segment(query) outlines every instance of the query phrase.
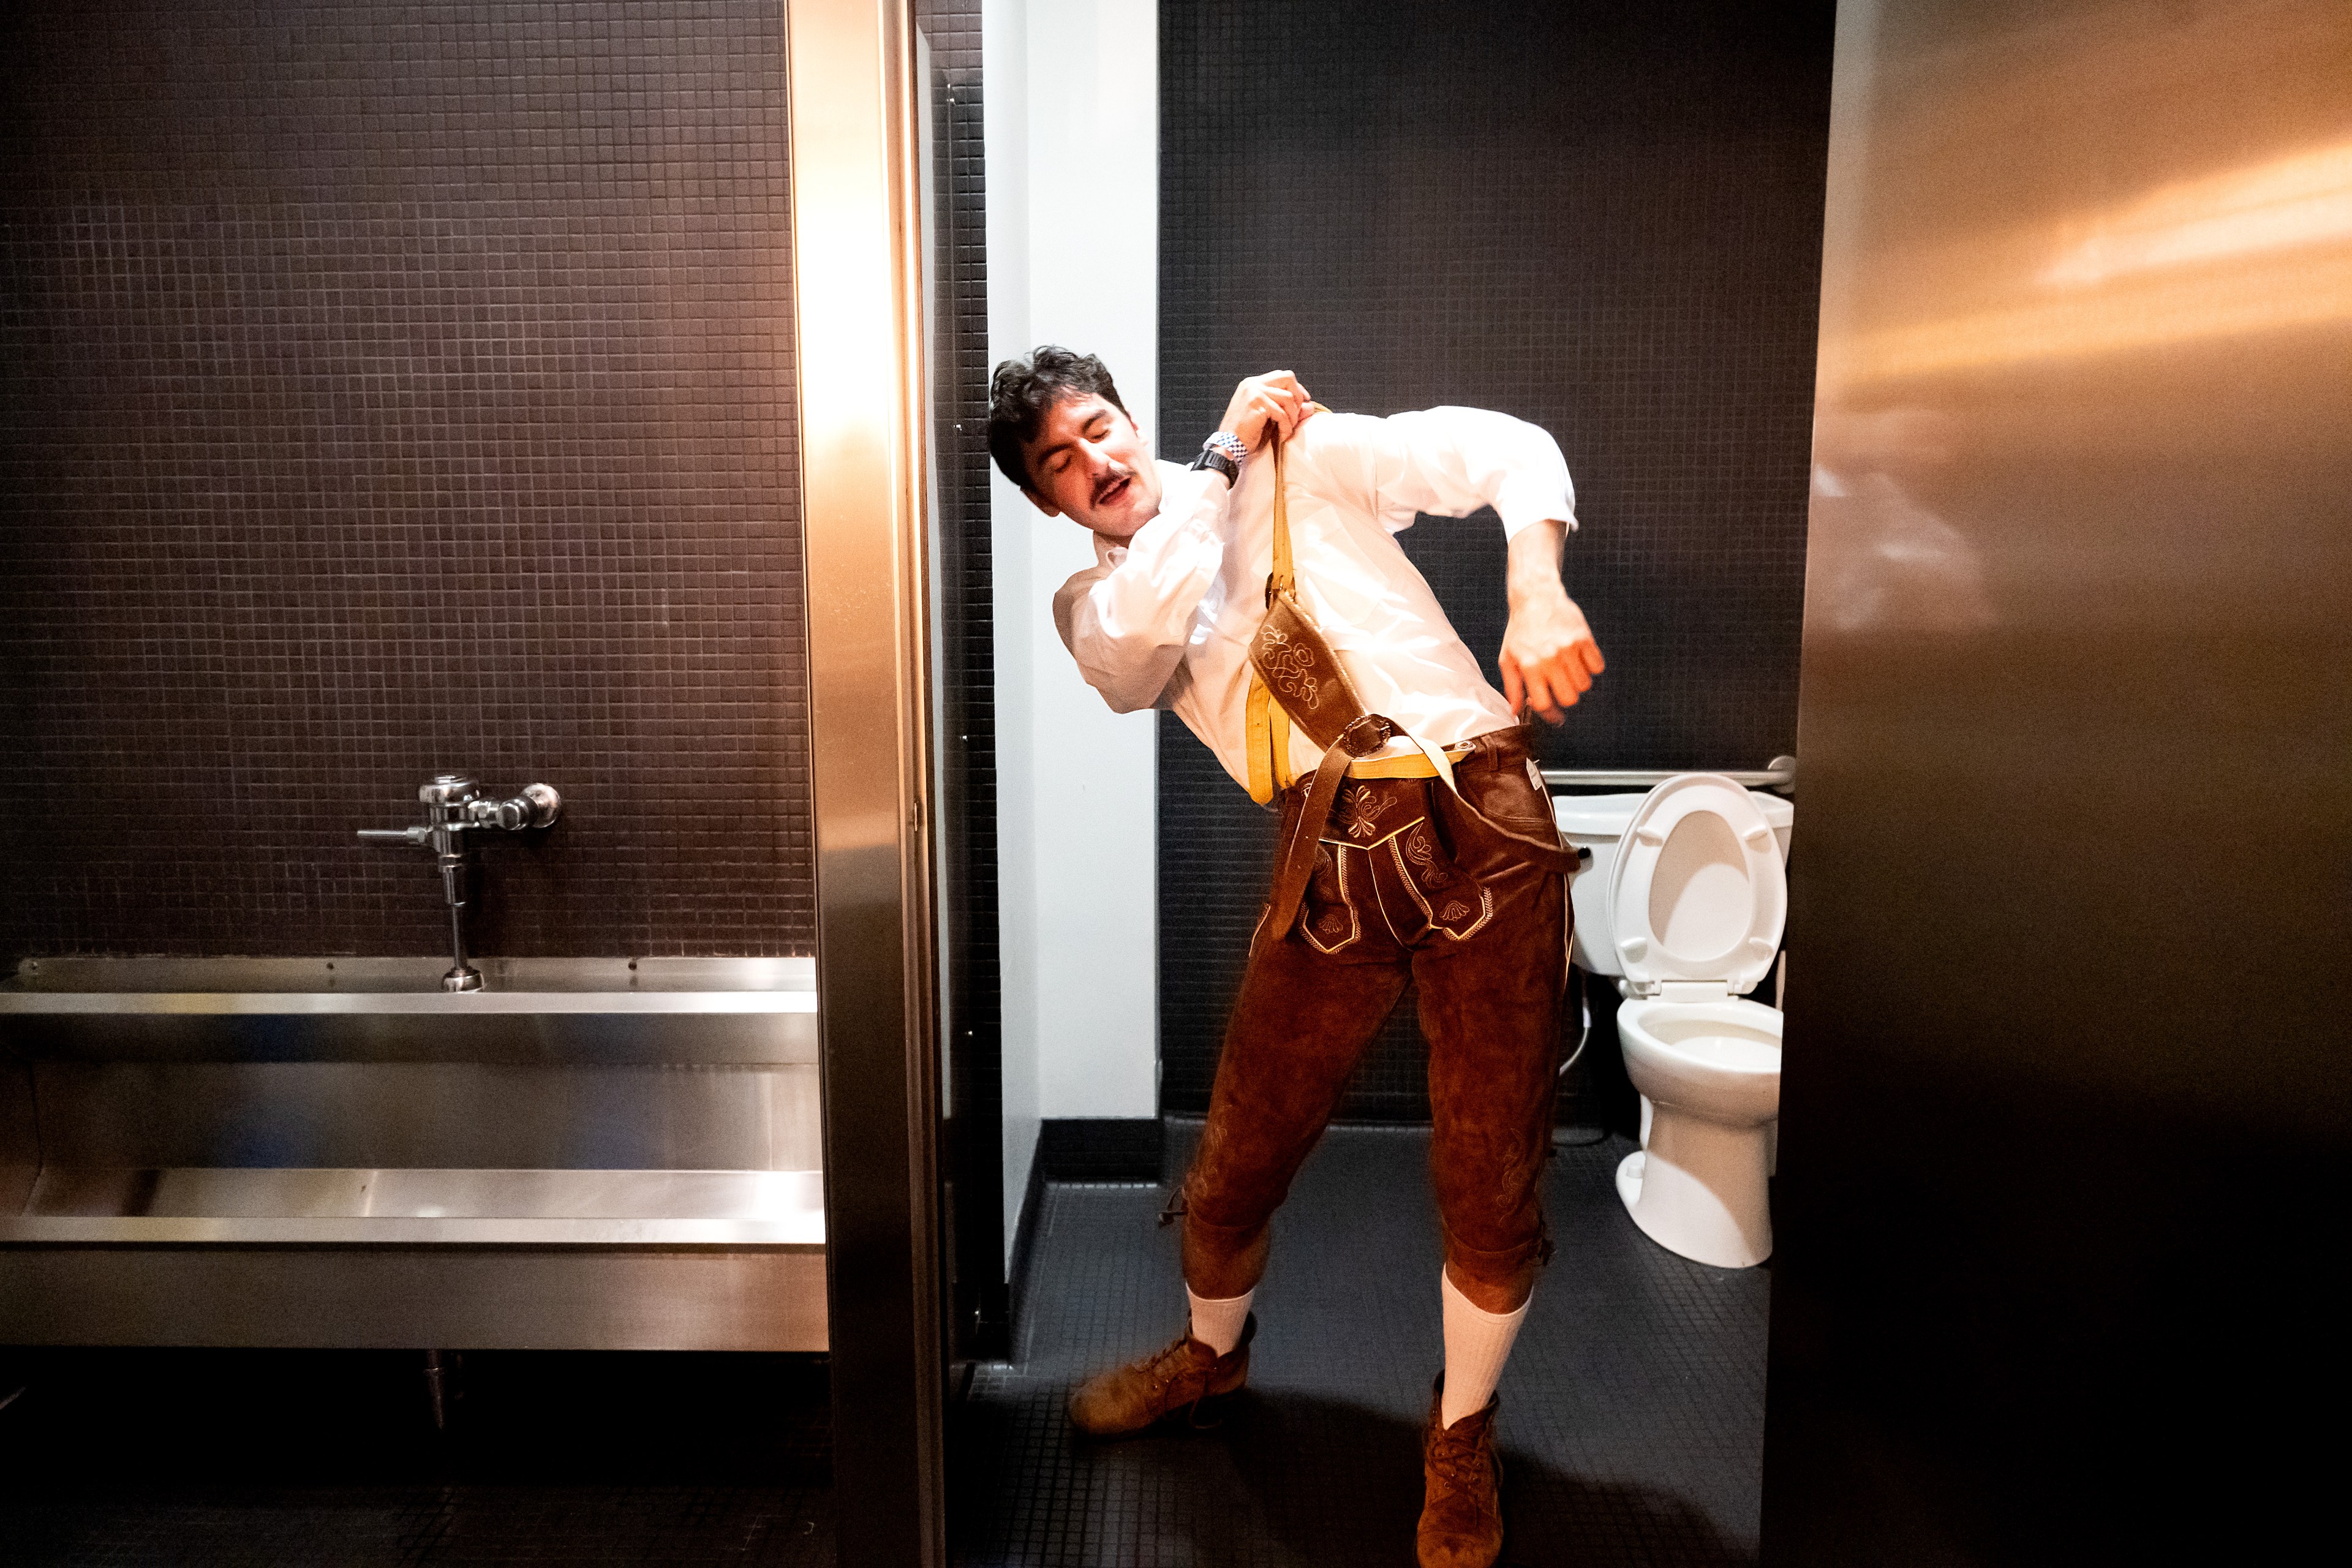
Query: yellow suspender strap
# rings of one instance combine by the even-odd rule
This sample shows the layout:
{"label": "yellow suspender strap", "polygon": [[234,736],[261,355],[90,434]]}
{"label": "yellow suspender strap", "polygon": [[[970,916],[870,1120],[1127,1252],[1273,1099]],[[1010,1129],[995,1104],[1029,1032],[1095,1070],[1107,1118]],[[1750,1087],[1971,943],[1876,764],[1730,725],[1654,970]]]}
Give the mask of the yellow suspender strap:
{"label": "yellow suspender strap", "polygon": [[[1289,765],[1289,717],[1279,702],[1275,701],[1252,668],[1246,709],[1249,791],[1254,802],[1270,804],[1277,793],[1296,781]],[[1279,432],[1269,429],[1275,474],[1272,541],[1272,571],[1268,581],[1267,603],[1270,607],[1275,594],[1292,592],[1296,586],[1286,510],[1286,485],[1284,473],[1283,442]]]}
{"label": "yellow suspender strap", "polygon": [[1271,712],[1286,721],[1286,717],[1271,700],[1270,694],[1254,670],[1250,672],[1246,710],[1247,734],[1248,790],[1253,800],[1261,805],[1272,803],[1278,790],[1275,777]]}
{"label": "yellow suspender strap", "polygon": [[1273,499],[1271,573],[1268,599],[1270,607],[1273,593],[1295,593],[1296,584],[1286,511],[1286,486],[1284,471],[1284,442],[1279,431],[1269,428],[1275,475],[1275,493]]}

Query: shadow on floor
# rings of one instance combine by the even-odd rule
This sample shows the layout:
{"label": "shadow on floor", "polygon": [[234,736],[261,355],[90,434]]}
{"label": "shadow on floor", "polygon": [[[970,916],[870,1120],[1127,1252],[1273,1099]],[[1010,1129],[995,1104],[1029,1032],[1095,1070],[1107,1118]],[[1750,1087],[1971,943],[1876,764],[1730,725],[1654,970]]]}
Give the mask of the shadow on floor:
{"label": "shadow on floor", "polygon": [[[1427,1130],[1333,1128],[1305,1168],[1276,1225],[1274,1262],[1259,1292],[1250,1388],[1217,1431],[1162,1433],[1101,1446],[1077,1439],[1063,1413],[1069,1391],[1089,1373],[1155,1349],[1182,1322],[1176,1231],[1155,1223],[1166,1191],[1148,1185],[1051,1184],[1043,1193],[1015,1361],[980,1366],[954,1415],[949,1451],[955,1560],[972,1568],[1224,1568],[1409,1562],[1422,1494],[1418,1439],[1442,1346],[1437,1283],[1440,1246],[1426,1184]],[[1612,1176],[1631,1141],[1563,1142],[1546,1183],[1559,1254],[1540,1282],[1502,1388],[1509,1564],[1721,1565],[1755,1561],[1769,1281],[1762,1270],[1714,1270],[1667,1253],[1636,1231],[1616,1196]],[[1182,1170],[1192,1128],[1170,1126],[1171,1172]]]}
{"label": "shadow on floor", "polygon": [[[1049,1519],[1005,1520],[993,1504],[1020,1482],[991,1467],[968,1468],[961,1479],[957,1563],[978,1568],[1126,1564],[1283,1564],[1286,1568],[1359,1568],[1365,1563],[1410,1563],[1422,1496],[1419,1426],[1374,1410],[1295,1393],[1250,1392],[1227,1403],[1219,1425],[1204,1432],[1172,1428],[1100,1445],[1065,1430],[1054,1461],[1090,1506]],[[1580,1568],[1636,1568],[1668,1563],[1696,1568],[1727,1568],[1754,1562],[1685,1501],[1640,1487],[1568,1476],[1505,1442],[1506,1568],[1575,1563]],[[965,1406],[956,1437],[963,1456],[1036,1454],[1011,1427],[1016,1416],[1002,1403]]]}

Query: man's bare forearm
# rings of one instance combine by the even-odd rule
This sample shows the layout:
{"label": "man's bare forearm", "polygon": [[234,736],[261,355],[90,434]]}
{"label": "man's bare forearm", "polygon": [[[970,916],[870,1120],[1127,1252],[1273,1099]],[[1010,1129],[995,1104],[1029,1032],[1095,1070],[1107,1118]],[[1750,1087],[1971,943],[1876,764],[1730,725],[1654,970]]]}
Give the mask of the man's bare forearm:
{"label": "man's bare forearm", "polygon": [[1511,615],[1498,661],[1506,698],[1516,710],[1531,710],[1550,722],[1559,722],[1605,666],[1583,614],[1566,593],[1559,572],[1568,525],[1554,519],[1526,526],[1510,538],[1507,564],[1507,593]]}
{"label": "man's bare forearm", "polygon": [[1540,521],[1519,530],[1508,542],[1506,584],[1509,608],[1515,616],[1527,607],[1567,597],[1559,571],[1568,531],[1564,523],[1555,520]]}

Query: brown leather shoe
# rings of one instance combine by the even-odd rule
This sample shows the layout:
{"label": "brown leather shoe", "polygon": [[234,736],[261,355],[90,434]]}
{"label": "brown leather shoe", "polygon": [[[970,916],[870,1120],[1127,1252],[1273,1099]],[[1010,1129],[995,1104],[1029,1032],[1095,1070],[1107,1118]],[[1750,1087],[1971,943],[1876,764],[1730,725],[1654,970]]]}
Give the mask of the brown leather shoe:
{"label": "brown leather shoe", "polygon": [[1202,1403],[1239,1391],[1246,1382],[1250,1344],[1255,1332],[1255,1314],[1248,1316],[1235,1349],[1222,1357],[1188,1332],[1161,1351],[1091,1378],[1072,1394],[1068,1408],[1073,1424],[1090,1436],[1107,1437],[1139,1431],[1177,1412],[1186,1413],[1200,1426]]}
{"label": "brown leather shoe", "polygon": [[1439,1426],[1443,1378],[1440,1374],[1423,1438],[1425,1501],[1416,1534],[1420,1568],[1491,1568],[1500,1555],[1504,1532],[1499,1503],[1500,1463],[1494,1447],[1492,1425],[1499,1405],[1498,1396],[1490,1397],[1484,1408],[1445,1427]]}

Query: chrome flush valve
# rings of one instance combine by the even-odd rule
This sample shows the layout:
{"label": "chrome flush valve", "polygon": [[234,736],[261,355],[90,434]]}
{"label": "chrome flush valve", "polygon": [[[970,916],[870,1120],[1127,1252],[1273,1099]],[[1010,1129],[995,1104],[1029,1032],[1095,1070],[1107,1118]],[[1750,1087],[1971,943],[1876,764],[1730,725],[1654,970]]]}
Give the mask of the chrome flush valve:
{"label": "chrome flush valve", "polygon": [[450,912],[453,966],[442,978],[443,988],[453,993],[481,990],[482,975],[467,960],[463,914],[469,899],[470,846],[464,836],[470,830],[518,831],[547,827],[558,821],[562,805],[558,792],[545,784],[531,784],[511,798],[499,801],[484,795],[475,779],[459,773],[441,773],[418,789],[418,797],[425,809],[426,822],[404,829],[359,829],[359,837],[365,841],[406,843],[430,848],[436,856]]}
{"label": "chrome flush valve", "polygon": [[551,826],[561,814],[561,798],[556,790],[544,784],[531,784],[509,800],[492,802],[477,797],[466,803],[471,822],[478,826],[492,826],[509,831]]}

